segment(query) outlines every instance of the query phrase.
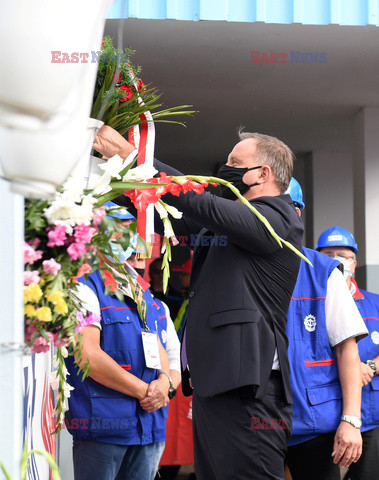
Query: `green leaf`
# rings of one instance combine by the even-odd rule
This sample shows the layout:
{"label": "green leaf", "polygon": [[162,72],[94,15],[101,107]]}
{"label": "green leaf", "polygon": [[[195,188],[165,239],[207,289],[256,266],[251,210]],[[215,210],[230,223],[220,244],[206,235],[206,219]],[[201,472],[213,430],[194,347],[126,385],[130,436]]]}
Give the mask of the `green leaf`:
{"label": "green leaf", "polygon": [[6,469],[2,462],[0,462],[0,468],[4,475],[6,479],[7,480],[12,480],[10,475],[8,471]]}

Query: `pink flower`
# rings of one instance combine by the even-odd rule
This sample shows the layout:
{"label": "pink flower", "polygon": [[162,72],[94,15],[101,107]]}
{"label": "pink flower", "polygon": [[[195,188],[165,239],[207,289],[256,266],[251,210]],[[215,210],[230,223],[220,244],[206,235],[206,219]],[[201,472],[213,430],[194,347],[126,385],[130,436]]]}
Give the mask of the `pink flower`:
{"label": "pink flower", "polygon": [[39,250],[36,250],[32,247],[26,242],[24,242],[24,264],[32,264],[36,261],[42,258],[42,256],[43,252]]}
{"label": "pink flower", "polygon": [[38,331],[37,327],[33,324],[32,324],[30,319],[28,319],[26,323],[28,324],[28,328],[27,326],[26,331],[25,338],[27,342],[31,342],[32,338]]}
{"label": "pink flower", "polygon": [[42,262],[44,272],[47,274],[51,274],[54,276],[56,276],[61,268],[61,264],[57,262],[52,258],[50,260],[46,260]]}
{"label": "pink flower", "polygon": [[50,247],[58,246],[62,246],[65,244],[66,238],[66,226],[64,225],[57,225],[56,224],[55,229],[50,229],[47,234],[49,239],[47,246]]}
{"label": "pink flower", "polygon": [[96,322],[100,322],[101,318],[100,316],[94,313],[92,313],[85,317],[83,315],[78,309],[76,312],[76,316],[80,323],[80,324],[76,326],[76,331],[77,335],[80,331],[82,331],[84,327],[92,324]]}
{"label": "pink flower", "polygon": [[86,250],[86,248],[84,244],[80,243],[72,243],[67,249],[67,251],[69,255],[71,260],[77,260],[82,255],[83,255]]}
{"label": "pink flower", "polygon": [[76,242],[85,244],[86,243],[90,243],[93,235],[95,233],[96,229],[84,224],[82,224],[75,227],[74,237]]}
{"label": "pink flower", "polygon": [[31,346],[31,351],[35,353],[38,353],[45,352],[49,351],[50,347],[49,343],[47,341],[43,336],[38,336],[40,337],[37,337]]}
{"label": "pink flower", "polygon": [[40,239],[36,238],[34,239],[30,241],[29,240],[29,245],[30,245],[34,248],[36,248],[40,243]]}
{"label": "pink flower", "polygon": [[69,339],[65,337],[66,338],[59,339],[59,333],[55,333],[53,339],[54,346],[58,348],[61,347],[67,347],[69,343]]}
{"label": "pink flower", "polygon": [[104,217],[106,208],[103,206],[93,211],[93,224],[96,226],[100,225],[102,223],[103,217]]}
{"label": "pink flower", "polygon": [[34,284],[38,284],[40,280],[39,271],[37,270],[33,270],[35,271],[24,271],[23,276],[24,284],[27,285]]}

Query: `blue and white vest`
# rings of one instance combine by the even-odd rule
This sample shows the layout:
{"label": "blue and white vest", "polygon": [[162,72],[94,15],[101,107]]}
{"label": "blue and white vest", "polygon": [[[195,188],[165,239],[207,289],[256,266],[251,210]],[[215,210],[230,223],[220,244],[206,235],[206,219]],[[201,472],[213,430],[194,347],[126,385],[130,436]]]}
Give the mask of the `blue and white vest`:
{"label": "blue and white vest", "polygon": [[[74,439],[98,441],[108,443],[127,445],[147,444],[165,440],[167,408],[162,408],[152,413],[146,412],[141,408],[137,399],[106,387],[88,377],[83,381],[71,355],[66,362],[69,373],[68,382],[74,387],[69,400],[70,414],[69,427]],[[104,286],[100,273],[96,272],[89,276],[88,282],[82,276],[80,280],[94,290],[99,301],[101,313],[101,332],[100,345],[102,349],[126,370],[148,384],[157,377],[158,370],[146,368],[142,340],[143,324],[138,315],[135,302],[126,296],[124,304],[114,296],[104,294]],[[164,348],[166,341],[167,321],[164,306],[159,300],[153,298],[148,289],[144,295],[147,306],[147,325],[151,331],[157,331]]]}
{"label": "blue and white vest", "polygon": [[[369,332],[368,336],[361,340],[358,344],[359,355],[362,362],[372,359],[379,355],[379,295],[362,290],[358,290],[354,296],[358,309],[361,314],[364,321]],[[372,378],[371,382],[362,388],[362,431],[369,430],[379,426],[379,374]]]}
{"label": "blue and white vest", "polygon": [[329,343],[326,326],[325,302],[327,290],[327,281],[333,271],[340,263],[316,251],[303,247],[303,254],[312,262],[313,267],[302,260],[297,280],[288,312],[287,334],[289,341],[288,355],[291,369],[290,378],[293,396],[293,429],[289,445],[301,443],[322,433],[335,431],[339,424],[342,411],[342,392],[339,380],[335,354]]}

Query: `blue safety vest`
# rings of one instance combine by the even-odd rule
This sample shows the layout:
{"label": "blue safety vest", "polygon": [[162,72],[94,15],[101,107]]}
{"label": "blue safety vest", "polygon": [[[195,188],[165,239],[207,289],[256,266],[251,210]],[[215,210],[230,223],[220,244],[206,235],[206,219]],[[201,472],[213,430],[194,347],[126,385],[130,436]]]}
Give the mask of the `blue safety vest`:
{"label": "blue safety vest", "polygon": [[288,312],[287,334],[289,341],[288,355],[291,369],[290,378],[293,396],[293,426],[292,435],[289,445],[301,443],[322,433],[335,431],[339,424],[342,411],[342,393],[338,375],[338,371],[335,354],[329,343],[326,326],[325,302],[327,291],[327,281],[333,271],[340,263],[316,251],[303,247],[303,254],[312,262],[313,267],[302,260],[297,280]]}
{"label": "blue safety vest", "polygon": [[[372,359],[379,355],[379,295],[362,290],[358,290],[358,294],[354,295],[356,302],[358,308],[370,334],[358,343],[358,348],[361,361],[364,362]],[[362,388],[362,431],[369,430],[379,426],[379,374],[372,378],[371,382]]]}
{"label": "blue safety vest", "polygon": [[[167,408],[162,408],[152,413],[146,412],[141,408],[137,399],[112,389],[108,388],[88,377],[83,381],[72,356],[65,361],[69,372],[68,382],[75,388],[72,392],[69,401],[70,412],[69,427],[74,439],[87,440],[126,445],[147,444],[165,440]],[[79,279],[94,290],[99,301],[101,313],[101,329],[100,347],[123,368],[148,384],[157,378],[158,370],[146,367],[142,341],[143,324],[137,312],[136,303],[126,296],[124,304],[114,296],[104,294],[104,286],[100,273],[96,272],[89,276],[88,282],[83,278]],[[164,347],[167,336],[167,319],[163,304],[153,297],[148,289],[144,295],[147,306],[147,324],[150,331],[157,331]]]}

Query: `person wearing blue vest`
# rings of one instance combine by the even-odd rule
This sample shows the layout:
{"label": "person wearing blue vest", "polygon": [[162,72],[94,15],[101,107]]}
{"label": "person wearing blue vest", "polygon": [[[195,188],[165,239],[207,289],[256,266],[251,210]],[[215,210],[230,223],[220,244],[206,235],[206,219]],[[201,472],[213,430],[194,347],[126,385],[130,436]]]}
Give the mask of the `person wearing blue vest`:
{"label": "person wearing blue vest", "polygon": [[363,453],[357,463],[351,465],[347,477],[353,480],[373,480],[378,478],[379,473],[379,378],[377,374],[379,370],[379,295],[359,289],[358,285],[353,277],[357,265],[356,258],[358,247],[353,235],[347,230],[338,226],[334,226],[328,229],[321,234],[316,248],[321,252],[331,257],[338,257],[344,266],[344,274],[347,284],[370,334],[358,344],[358,348],[361,362],[362,386],[362,407],[361,411],[362,423]]}
{"label": "person wearing blue vest", "polygon": [[[361,392],[360,383],[360,365],[356,341],[367,334],[363,321],[350,296],[342,275],[339,261],[327,257],[314,250],[303,247],[303,253],[311,262],[312,266],[302,260],[288,313],[287,334],[289,341],[288,353],[291,369],[290,379],[293,396],[293,426],[287,454],[287,464],[294,480],[340,480],[339,466],[347,466],[360,458],[362,441],[359,429]],[[291,179],[289,192],[299,213],[304,207],[301,188],[296,179]]]}
{"label": "person wearing blue vest", "polygon": [[[167,405],[175,393],[169,371],[169,361],[165,350],[167,323],[164,305],[152,296],[148,289],[144,292],[140,285],[136,282],[138,275],[133,268],[125,264],[134,285],[125,277],[123,282],[118,282],[117,287],[124,295],[124,303],[114,296],[105,293],[104,283],[99,272],[91,273],[86,281],[84,277],[79,279],[80,285],[78,293],[84,309],[98,314],[101,318],[100,322],[87,326],[82,330],[83,356],[78,360],[83,365],[88,358],[91,374],[82,382],[82,377],[73,357],[68,357],[66,363],[70,378],[70,384],[74,387],[69,400],[69,416],[68,425],[73,437],[74,480],[130,480],[138,478],[149,480],[154,476],[156,444],[165,440]],[[122,264],[131,252],[114,249],[114,253]],[[142,317],[138,314],[134,294],[139,300],[147,314]],[[152,349],[151,355],[145,353],[149,348],[146,337],[159,346]],[[112,268],[112,260],[105,257],[101,259]]]}

